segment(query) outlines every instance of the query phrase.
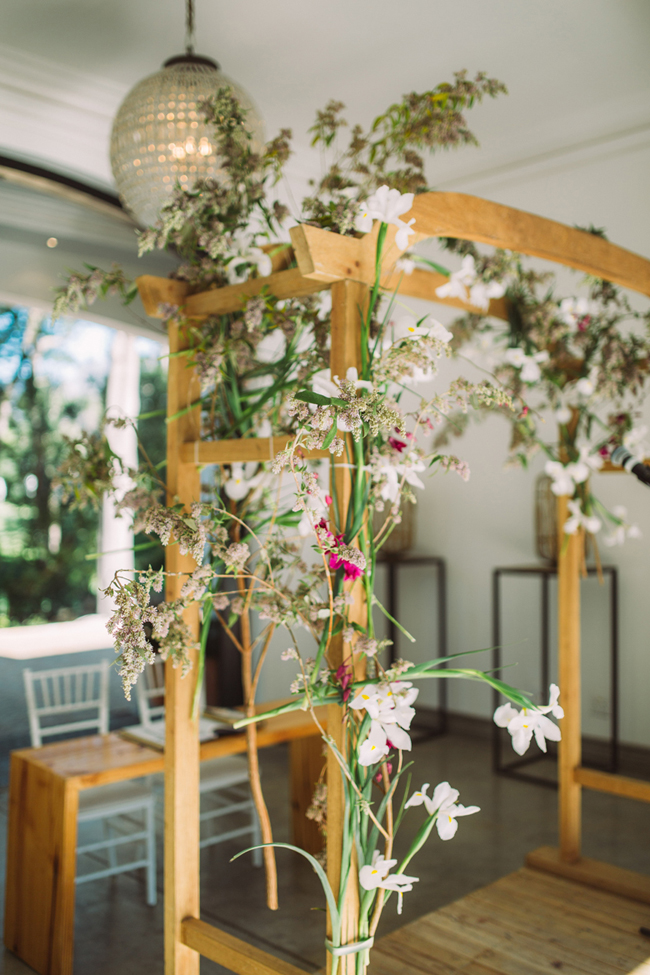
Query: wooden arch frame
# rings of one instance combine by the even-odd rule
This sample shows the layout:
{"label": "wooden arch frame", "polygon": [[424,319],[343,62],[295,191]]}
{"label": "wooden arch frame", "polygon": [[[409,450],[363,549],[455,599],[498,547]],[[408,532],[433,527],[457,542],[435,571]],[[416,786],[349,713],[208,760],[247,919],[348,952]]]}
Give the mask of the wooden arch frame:
{"label": "wooden arch frame", "polygon": [[[199,750],[197,725],[190,717],[194,678],[181,681],[179,672],[167,665],[167,740],[165,759],[165,975],[197,975],[201,953],[243,975],[300,975],[299,970],[199,920],[198,807]],[[243,298],[267,290],[279,298],[297,297],[327,289],[333,290],[331,372],[341,375],[358,361],[359,310],[374,279],[376,230],[361,239],[346,237],[303,224],[290,230],[296,267],[289,267],[289,253],[274,256],[271,276],[191,295],[183,282],[144,276],[137,280],[146,313],[161,318],[160,304],[177,304],[192,320],[240,310]],[[650,802],[650,784],[580,768],[580,605],[579,576],[581,539],[575,534],[561,550],[559,562],[559,631],[560,683],[566,715],[560,752],[560,849],[531,853],[528,863],[650,902],[650,879],[585,859],[580,856],[580,798],[582,786]],[[416,234],[410,245],[430,237],[449,236],[483,243],[554,261],[650,296],[650,261],[596,236],[525,212],[458,193],[427,193],[416,197],[407,219],[415,218]],[[186,504],[200,497],[200,465],[266,459],[285,444],[281,438],[200,442],[198,411],[196,407],[168,424],[168,491]],[[409,276],[397,274],[394,265],[401,252],[395,245],[394,228],[389,228],[381,284],[409,296],[471,310],[472,306],[455,299],[438,299],[435,289],[448,279],[430,271],[416,270]],[[198,381],[181,356],[170,358],[168,412],[170,418],[197,399]],[[336,806],[336,789],[331,789],[327,848],[334,851],[340,840],[340,815]],[[196,563],[173,547],[167,551],[167,568],[172,572],[192,571]],[[171,353],[186,349],[186,338],[172,325],[169,336]],[[489,314],[508,319],[505,299],[490,302]],[[329,706],[328,729],[337,738],[338,707]],[[198,607],[187,610],[186,621],[198,633]],[[560,533],[567,516],[566,499],[558,499]],[[174,599],[181,584],[172,579],[168,590]],[[339,486],[339,498],[347,495],[344,481]]]}

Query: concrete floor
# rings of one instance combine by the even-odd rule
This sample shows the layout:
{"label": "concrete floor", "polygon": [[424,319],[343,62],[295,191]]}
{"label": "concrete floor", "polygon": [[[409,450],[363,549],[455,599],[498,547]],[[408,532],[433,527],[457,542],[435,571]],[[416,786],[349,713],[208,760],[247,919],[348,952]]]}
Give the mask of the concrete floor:
{"label": "concrete floor", "polygon": [[[551,788],[491,775],[489,741],[454,734],[417,743],[413,755],[416,765],[413,787],[446,779],[460,791],[460,802],[480,805],[481,813],[460,821],[457,837],[443,844],[435,834],[408,869],[421,878],[412,893],[405,895],[403,916],[397,917],[393,898],[383,916],[380,935],[452,901],[520,867],[527,852],[541,845],[556,843],[556,792]],[[278,851],[280,910],[275,914],[265,908],[263,877],[246,856],[231,864],[228,859],[242,847],[238,841],[205,849],[202,854],[202,918],[311,972],[323,966],[324,915],[321,888],[307,861],[288,851]],[[161,975],[163,943],[162,873],[159,869],[159,904],[155,907],[146,907],[142,878],[125,874],[78,887],[76,916],[75,975]],[[650,873],[650,808],[645,804],[593,793],[584,793],[584,853],[630,869]],[[277,840],[289,840],[289,812],[287,798],[287,750],[284,745],[262,751],[263,779]],[[422,820],[422,809],[413,809],[405,820],[396,846],[404,848]],[[0,975],[24,975],[32,971],[8,952],[0,954]],[[4,878],[6,792],[2,790],[0,812],[2,872]],[[220,975],[226,969],[202,959],[201,975]]]}

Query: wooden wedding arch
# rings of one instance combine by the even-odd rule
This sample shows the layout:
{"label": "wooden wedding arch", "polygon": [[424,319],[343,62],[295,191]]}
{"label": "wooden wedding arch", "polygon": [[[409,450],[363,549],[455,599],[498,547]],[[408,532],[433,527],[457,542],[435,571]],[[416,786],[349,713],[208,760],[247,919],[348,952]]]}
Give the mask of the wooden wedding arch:
{"label": "wooden wedding arch", "polygon": [[[199,761],[198,724],[191,717],[196,667],[185,681],[168,663],[166,674],[167,736],[165,758],[165,975],[198,975],[201,954],[242,975],[304,975],[300,970],[199,920]],[[292,250],[275,257],[271,276],[191,295],[183,282],[144,276],[137,281],[146,313],[161,318],[160,304],[177,304],[195,322],[209,315],[239,311],[243,298],[266,290],[279,298],[297,297],[331,288],[332,297],[331,374],[343,376],[349,366],[359,366],[360,315],[375,275],[376,230],[360,239],[345,237],[303,224],[291,230]],[[559,849],[544,848],[528,855],[528,864],[650,903],[650,878],[581,857],[581,789],[588,788],[650,802],[650,783],[581,767],[580,666],[580,572],[583,538],[576,533],[560,549],[558,572],[559,679],[565,711],[559,761]],[[603,239],[550,220],[464,194],[428,193],[416,197],[407,219],[415,218],[415,242],[431,237],[452,237],[480,242],[553,261],[650,296],[650,262]],[[177,497],[187,506],[200,498],[200,468],[205,465],[270,459],[290,438],[267,438],[201,442],[200,411],[196,406],[168,424],[167,468],[169,500]],[[394,265],[400,254],[390,227],[382,265],[382,284],[405,295],[473,310],[458,299],[438,299],[435,289],[448,279],[439,274],[417,269],[409,276],[397,274]],[[168,417],[173,417],[197,401],[200,389],[197,376],[184,357],[171,356],[168,385]],[[329,766],[328,854],[330,881],[337,890],[340,859],[342,794],[338,765]],[[167,551],[167,569],[173,573],[193,571],[195,562],[172,545]],[[329,733],[341,741],[342,709],[331,704],[327,717]],[[334,471],[339,499],[349,497],[349,474],[339,466]],[[169,336],[171,353],[187,348],[188,337],[172,324]],[[506,300],[492,300],[488,313],[507,320]],[[567,498],[558,498],[558,524],[561,537],[567,516]],[[186,610],[186,622],[198,634],[198,606]],[[332,654],[340,664],[346,651],[341,637]],[[169,582],[169,596],[176,599],[181,582]],[[355,590],[357,614],[365,613],[359,589]],[[346,914],[353,920],[355,905],[350,897]]]}

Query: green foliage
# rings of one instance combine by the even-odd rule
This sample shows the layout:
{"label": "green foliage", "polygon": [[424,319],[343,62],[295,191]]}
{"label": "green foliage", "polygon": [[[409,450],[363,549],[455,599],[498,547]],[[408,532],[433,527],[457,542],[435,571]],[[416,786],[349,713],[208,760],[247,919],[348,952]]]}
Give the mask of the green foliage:
{"label": "green foliage", "polygon": [[[359,124],[352,127],[348,147],[337,155],[316,187],[315,193],[303,202],[306,218],[319,225],[345,234],[352,232],[358,203],[383,184],[403,192],[421,193],[428,189],[422,153],[479,143],[468,127],[463,112],[487,96],[494,97],[507,92],[505,85],[481,72],[471,81],[465,71],[455,73],[453,83],[441,83],[434,89],[421,93],[412,92],[377,116],[366,133]],[[316,121],[310,130],[313,145],[321,145],[325,150],[335,146],[340,131],[349,125],[342,115],[345,106],[341,102],[331,101],[316,115]]]}
{"label": "green foliage", "polygon": [[7,484],[7,500],[1,507],[2,528],[0,546],[0,592],[5,607],[0,624],[7,625],[72,618],[95,610],[94,581],[94,564],[85,558],[97,548],[98,514],[91,508],[81,511],[55,487],[55,474],[63,462],[69,443],[60,428],[77,422],[87,403],[81,396],[68,401],[34,375],[33,362],[39,340],[50,333],[51,325],[48,321],[33,324],[22,310],[0,310],[0,320],[13,316],[13,327],[0,335],[0,361],[4,367],[14,362],[13,376],[1,391],[2,402],[9,406],[1,435],[0,474]]}
{"label": "green foliage", "polygon": [[120,295],[124,305],[130,304],[138,293],[136,283],[128,278],[119,266],[114,265],[111,271],[105,271],[95,266],[83,263],[89,273],[75,272],[71,273],[66,284],[54,290],[55,298],[53,312],[54,319],[68,312],[75,312],[82,308],[88,308],[99,298],[103,299],[113,294]]}

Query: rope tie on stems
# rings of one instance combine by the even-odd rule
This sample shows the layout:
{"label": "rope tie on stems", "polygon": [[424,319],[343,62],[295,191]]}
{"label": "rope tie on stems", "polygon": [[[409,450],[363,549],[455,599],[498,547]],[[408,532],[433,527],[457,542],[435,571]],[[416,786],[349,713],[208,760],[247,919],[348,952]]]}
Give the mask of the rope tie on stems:
{"label": "rope tie on stems", "polygon": [[370,949],[374,943],[374,935],[363,941],[338,946],[334,946],[329,939],[325,939],[325,944],[326,948],[334,957],[338,957],[358,953]]}

